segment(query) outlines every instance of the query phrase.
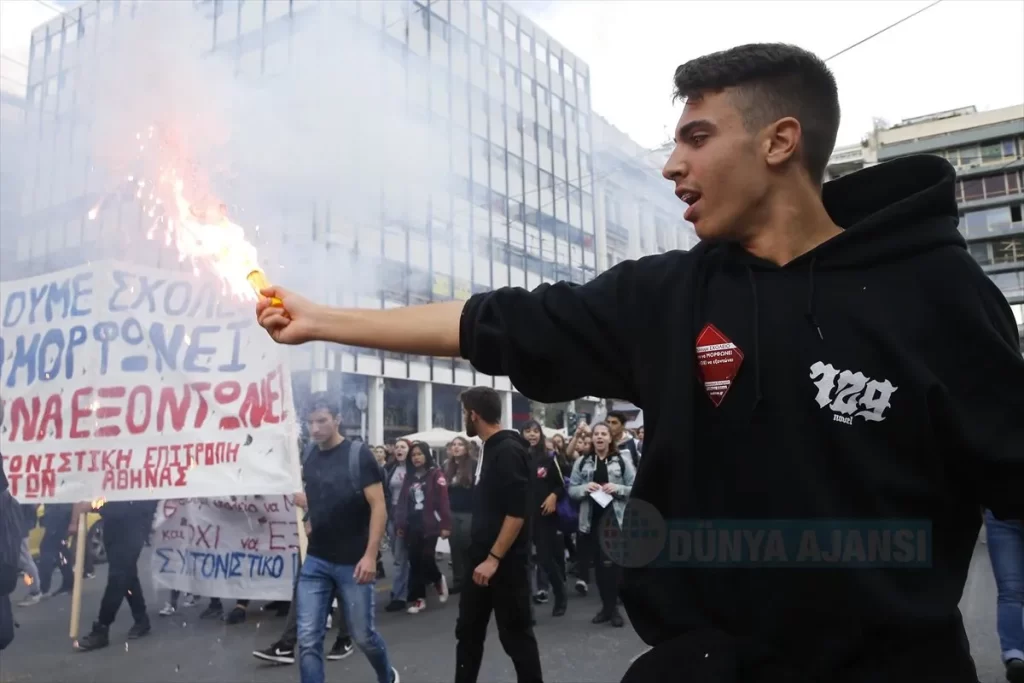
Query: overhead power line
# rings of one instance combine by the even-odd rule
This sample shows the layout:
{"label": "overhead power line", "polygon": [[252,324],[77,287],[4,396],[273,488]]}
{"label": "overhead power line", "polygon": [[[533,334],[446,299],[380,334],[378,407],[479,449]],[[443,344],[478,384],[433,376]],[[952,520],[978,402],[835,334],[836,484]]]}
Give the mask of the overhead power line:
{"label": "overhead power line", "polygon": [[864,38],[837,52],[823,61],[828,62],[837,57],[863,44],[918,15],[934,7],[942,2],[942,0],[936,0],[936,1],[910,14]]}

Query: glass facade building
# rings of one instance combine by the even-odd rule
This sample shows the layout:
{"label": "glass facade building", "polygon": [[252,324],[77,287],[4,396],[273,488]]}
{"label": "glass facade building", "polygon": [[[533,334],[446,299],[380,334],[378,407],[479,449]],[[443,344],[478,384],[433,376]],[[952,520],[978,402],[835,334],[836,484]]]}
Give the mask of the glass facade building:
{"label": "glass facade building", "polygon": [[[478,0],[304,2],[281,0],[211,0],[191,4],[209,25],[209,52],[233,61],[238,75],[268,83],[318,57],[303,32],[326,21],[337,27],[340,41],[350,31],[379,40],[381,67],[407,84],[403,99],[409,118],[429,128],[432,148],[448,159],[451,183],[441,191],[381,191],[379,221],[351,230],[338,229],[338,210],[326,196],[305,207],[277,207],[289,229],[271,238],[290,243],[304,257],[296,266],[313,282],[335,263],[333,255],[357,251],[361,260],[370,260],[381,284],[374,296],[327,292],[328,303],[384,308],[436,301],[468,299],[472,294],[508,285],[532,288],[546,281],[588,282],[599,272],[598,243],[606,240],[596,215],[593,125],[589,67],[525,17],[503,4]],[[13,279],[127,253],[138,262],[174,263],[174,256],[142,238],[144,217],[131,196],[120,197],[94,221],[85,216],[101,195],[83,132],[89,125],[90,61],[115,22],[133,21],[146,7],[139,2],[105,0],[85,3],[33,31],[24,127],[35,150],[23,185],[16,234],[3,249],[3,279]],[[529,408],[506,379],[482,376],[461,360],[427,358],[316,344],[295,349],[292,363],[297,400],[310,391],[327,391],[344,396],[346,427],[356,433],[365,418],[368,439],[375,442],[435,425],[455,428],[461,419],[456,399],[459,387],[486,384],[505,393],[506,418],[512,425],[528,418]],[[366,416],[357,408],[365,394]]]}

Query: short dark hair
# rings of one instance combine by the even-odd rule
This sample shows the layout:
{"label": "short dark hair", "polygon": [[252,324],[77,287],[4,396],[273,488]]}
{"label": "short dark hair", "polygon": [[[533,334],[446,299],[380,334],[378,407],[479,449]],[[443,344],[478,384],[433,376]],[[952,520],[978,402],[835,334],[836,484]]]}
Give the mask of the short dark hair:
{"label": "short dark hair", "polygon": [[801,123],[803,137],[804,165],[813,179],[819,182],[823,179],[829,158],[835,145],[840,120],[840,109],[835,78],[823,60],[810,52],[793,45],[774,43],[770,44],[749,44],[699,57],[677,67],[674,77],[675,99],[698,98],[709,92],[720,92],[727,88],[736,88],[741,96],[740,108],[747,129],[755,130],[783,117],[793,117]]}
{"label": "short dark hair", "polygon": [[502,410],[500,397],[497,391],[488,387],[479,386],[464,390],[460,395],[460,400],[463,406],[468,410],[476,412],[487,424],[498,424],[501,419]]}
{"label": "short dark hair", "polygon": [[334,418],[340,420],[341,410],[338,402],[325,392],[320,392],[312,394],[306,404],[305,416],[308,418],[312,414],[321,410],[325,410]]}
{"label": "short dark hair", "polygon": [[605,419],[615,419],[619,421],[624,427],[628,421],[626,416],[624,412],[616,410],[608,412]]}

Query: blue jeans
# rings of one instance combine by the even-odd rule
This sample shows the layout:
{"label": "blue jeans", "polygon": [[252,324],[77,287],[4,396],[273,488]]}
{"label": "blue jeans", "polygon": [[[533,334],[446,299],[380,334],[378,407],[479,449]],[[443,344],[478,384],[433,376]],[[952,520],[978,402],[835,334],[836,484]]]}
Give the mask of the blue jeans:
{"label": "blue jeans", "polygon": [[997,629],[1004,662],[1013,659],[1024,659],[1024,521],[1001,521],[994,518],[990,512],[986,510],[985,519],[987,534],[987,544],[997,588]]}
{"label": "blue jeans", "polygon": [[405,538],[397,535],[393,521],[389,520],[387,529],[394,559],[394,563],[397,568],[394,578],[391,593],[391,600],[407,601],[410,568],[408,554],[408,546]]}
{"label": "blue jeans", "polygon": [[375,583],[359,584],[354,579],[354,566],[334,564],[308,555],[301,568],[297,589],[297,629],[301,683],[325,683],[323,642],[326,622],[334,592],[340,596],[339,604],[342,609],[354,643],[366,656],[377,675],[378,683],[390,683],[392,670],[384,640],[375,630]]}

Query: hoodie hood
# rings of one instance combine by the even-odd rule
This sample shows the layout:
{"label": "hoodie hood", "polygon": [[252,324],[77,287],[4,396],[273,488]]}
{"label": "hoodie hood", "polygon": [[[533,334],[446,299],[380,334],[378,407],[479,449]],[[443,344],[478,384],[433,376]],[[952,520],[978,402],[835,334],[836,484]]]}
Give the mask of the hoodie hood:
{"label": "hoodie hood", "polygon": [[524,437],[518,432],[514,430],[502,430],[497,432],[485,441],[485,448],[494,448],[507,441],[516,441],[526,449],[529,450],[530,446]]}

